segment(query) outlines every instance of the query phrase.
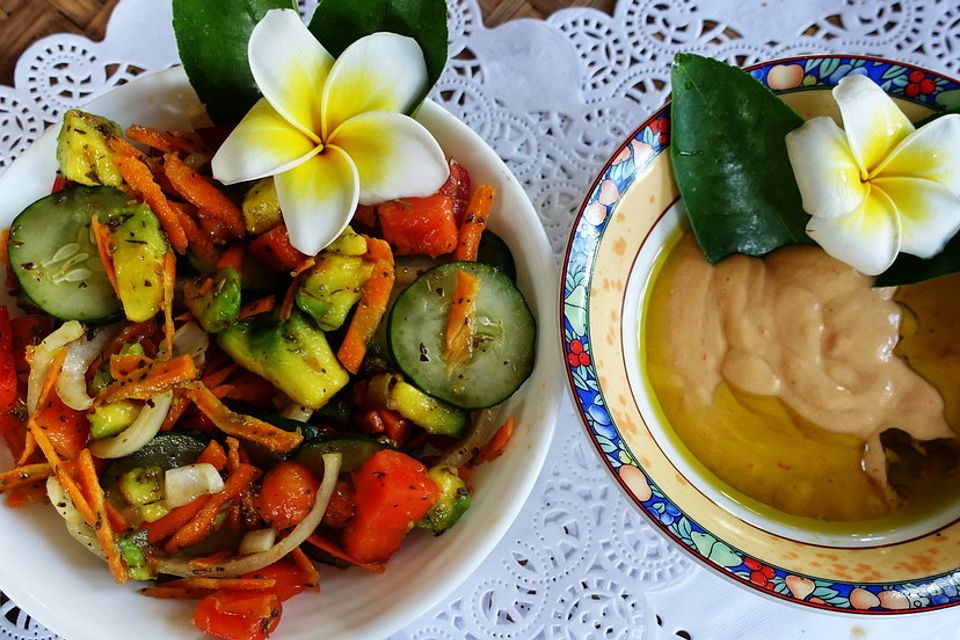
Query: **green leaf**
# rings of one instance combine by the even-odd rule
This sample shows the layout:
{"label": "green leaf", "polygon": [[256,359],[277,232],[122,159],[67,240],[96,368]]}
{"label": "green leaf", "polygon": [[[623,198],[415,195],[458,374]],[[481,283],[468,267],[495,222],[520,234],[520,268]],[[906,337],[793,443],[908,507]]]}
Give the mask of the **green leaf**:
{"label": "green leaf", "polygon": [[311,31],[333,56],[337,56],[353,42],[372,33],[385,31],[411,37],[417,41],[423,51],[428,73],[428,82],[418,103],[419,104],[439,78],[446,62],[448,37],[447,24],[447,8],[445,0],[321,0],[309,24]]}
{"label": "green leaf", "polygon": [[218,124],[237,123],[261,96],[250,71],[247,56],[248,41],[253,28],[269,10],[277,8],[297,8],[296,2],[291,0],[173,0],[173,22],[180,58],[192,85],[213,121]]}
{"label": "green leaf", "polygon": [[743,71],[715,60],[689,54],[675,56],[672,68],[671,153],[675,177],[695,235],[708,260],[715,263],[731,253],[763,255],[783,245],[813,243],[804,231],[809,216],[802,209],[800,196],[786,152],[785,135],[803,124],[803,120],[775,95]]}
{"label": "green leaf", "polygon": [[940,253],[929,259],[922,259],[912,255],[900,254],[892,266],[876,278],[873,286],[882,287],[912,284],[960,272],[960,233],[951,239]]}

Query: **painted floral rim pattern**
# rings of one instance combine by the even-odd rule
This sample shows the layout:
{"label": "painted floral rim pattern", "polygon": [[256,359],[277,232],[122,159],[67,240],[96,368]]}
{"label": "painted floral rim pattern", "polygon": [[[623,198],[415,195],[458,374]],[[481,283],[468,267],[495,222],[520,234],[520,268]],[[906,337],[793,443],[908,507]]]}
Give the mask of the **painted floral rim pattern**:
{"label": "painted floral rim pattern", "polygon": [[[657,527],[701,561],[742,584],[791,602],[822,609],[869,614],[883,614],[926,611],[960,605],[960,570],[909,582],[859,583],[830,580],[794,573],[751,556],[718,538],[687,515],[652,481],[626,445],[607,407],[593,360],[589,327],[589,294],[596,258],[608,220],[636,177],[668,148],[670,141],[669,104],[639,126],[616,152],[595,181],[574,222],[563,265],[561,284],[561,336],[568,379],[575,405],[588,434],[614,478]],[[960,106],[960,82],[934,72],[907,64],[865,56],[822,55],[797,57],[767,62],[746,69],[752,76],[773,90],[783,92],[831,88],[847,75],[867,75],[890,94],[939,110]],[[639,469],[649,487],[649,497],[638,497],[619,476],[623,465]],[[785,83],[781,73],[770,79],[770,71],[775,68],[791,67]]]}

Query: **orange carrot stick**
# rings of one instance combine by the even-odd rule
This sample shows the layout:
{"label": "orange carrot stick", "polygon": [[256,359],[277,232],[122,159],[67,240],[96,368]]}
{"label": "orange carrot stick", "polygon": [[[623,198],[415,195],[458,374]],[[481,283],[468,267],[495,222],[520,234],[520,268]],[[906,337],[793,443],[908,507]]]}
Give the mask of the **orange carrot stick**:
{"label": "orange carrot stick", "polygon": [[227,468],[232,472],[241,465],[240,444],[239,439],[232,437],[227,437],[226,439],[228,458]]}
{"label": "orange carrot stick", "polygon": [[454,253],[454,261],[476,261],[480,240],[490,214],[493,200],[496,194],[495,188],[489,185],[478,185],[471,197],[463,223],[460,228],[458,245]]}
{"label": "orange carrot stick", "polygon": [[203,508],[210,499],[210,495],[203,495],[184,505],[175,508],[160,518],[152,522],[142,524],[141,527],[147,531],[147,539],[150,544],[155,544],[171,536],[194,518]]}
{"label": "orange carrot stick", "polygon": [[355,559],[335,543],[320,534],[315,533],[307,538],[307,542],[330,555],[336,558],[375,573],[383,573],[385,569],[384,565],[380,563],[364,562]]}
{"label": "orange carrot stick", "polygon": [[93,527],[108,564],[110,571],[117,583],[125,583],[128,578],[126,567],[122,560],[111,523],[106,509],[104,492],[99,482],[90,449],[84,448],[78,458],[78,465],[80,480],[85,489],[96,517]]}
{"label": "orange carrot stick", "polygon": [[473,464],[478,464],[491,461],[502,455],[513,434],[515,427],[515,420],[511,415],[495,433],[488,443],[482,447],[473,459]]}
{"label": "orange carrot stick", "polygon": [[269,295],[246,304],[239,310],[238,319],[241,320],[252,316],[270,312],[275,308],[276,301],[274,296]]}
{"label": "orange carrot stick", "polygon": [[116,295],[119,296],[119,289],[110,246],[110,235],[106,226],[99,222],[98,215],[94,214],[91,218],[91,231],[94,237],[100,259],[106,275]]}
{"label": "orange carrot stick", "polygon": [[304,577],[304,584],[309,588],[319,590],[320,576],[318,571],[312,560],[306,555],[302,549],[298,547],[290,553],[293,560]]}
{"label": "orange carrot stick", "polygon": [[107,516],[115,533],[128,531],[131,527],[129,523],[123,514],[108,500],[105,503]]}
{"label": "orange carrot stick", "polygon": [[150,168],[136,156],[124,151],[125,147],[116,141],[120,138],[111,138],[110,145],[116,152],[115,159],[123,177],[129,186],[141,196],[154,212],[167,235],[175,251],[182,254],[186,251],[187,239],[176,211],[171,207],[169,202],[154,178]]}
{"label": "orange carrot stick", "polygon": [[184,587],[172,587],[163,585],[161,586],[154,586],[144,587],[138,590],[140,594],[149,597],[159,599],[193,599],[198,600],[210,595],[211,591],[207,589],[200,589]]}
{"label": "orange carrot stick", "polygon": [[182,227],[187,238],[189,247],[200,259],[209,264],[214,264],[218,258],[218,252],[213,239],[203,230],[189,213],[188,209],[196,210],[190,205],[182,203],[170,203],[177,212],[178,220]]}
{"label": "orange carrot stick", "polygon": [[193,401],[197,408],[213,422],[215,426],[226,434],[258,443],[278,452],[289,452],[296,448],[304,439],[300,433],[286,431],[256,418],[231,411],[206,387],[201,384],[195,384],[185,387],[185,392]]}
{"label": "orange carrot stick", "polygon": [[247,489],[260,474],[260,470],[250,465],[242,464],[228,476],[223,490],[211,496],[209,500],[195,517],[174,533],[165,546],[165,551],[171,554],[177,553],[184,548],[198,543],[206,538],[213,530],[215,517],[223,506],[230,500],[238,498],[243,491]]}
{"label": "orange carrot stick", "polygon": [[99,404],[128,399],[147,400],[155,395],[179,385],[194,381],[198,376],[198,371],[192,357],[186,354],[167,361],[157,361],[145,367],[133,371],[125,377],[119,378],[100,392],[95,401]]}
{"label": "orange carrot stick", "polygon": [[173,353],[173,339],[175,331],[173,316],[173,309],[175,293],[176,277],[176,258],[174,254],[168,251],[164,256],[163,273],[163,301],[162,299],[164,322],[164,337],[166,349],[166,358],[172,357]]}
{"label": "orange carrot stick", "polygon": [[366,354],[367,345],[376,331],[385,312],[395,279],[393,257],[389,244],[382,240],[374,238],[367,238],[368,252],[365,257],[375,262],[373,274],[363,287],[361,293],[361,300],[337,353],[337,358],[346,369],[352,373],[356,374]]}
{"label": "orange carrot stick", "polygon": [[196,463],[208,463],[221,472],[227,467],[228,460],[227,455],[222,446],[215,440],[211,440],[207,446],[198,457]]}
{"label": "orange carrot stick", "polygon": [[202,144],[195,140],[188,134],[181,132],[169,132],[139,125],[131,125],[125,132],[127,137],[134,141],[166,153],[179,152],[188,154],[202,152]]}
{"label": "orange carrot stick", "polygon": [[207,374],[201,380],[202,384],[208,388],[214,388],[223,384],[240,366],[235,363],[230,363],[220,369]]}
{"label": "orange carrot stick", "polygon": [[471,355],[475,330],[474,321],[477,295],[479,291],[480,283],[479,279],[459,269],[456,274],[457,280],[448,316],[448,320],[445,333],[445,345],[443,357],[450,367],[466,362]]}
{"label": "orange carrot stick", "polygon": [[152,361],[144,356],[129,354],[122,355],[118,354],[110,355],[109,366],[111,375],[115,380],[122,379],[127,379],[134,371],[150,366]]}
{"label": "orange carrot stick", "polygon": [[27,431],[24,440],[23,450],[16,464],[19,466],[25,465],[35,453],[37,450],[37,443],[32,431]]}
{"label": "orange carrot stick", "polygon": [[4,472],[0,473],[0,493],[28,484],[42,480],[44,480],[53,474],[53,469],[49,463],[37,463],[29,465],[19,466]]}
{"label": "orange carrot stick", "polygon": [[224,224],[235,237],[242,237],[245,232],[245,227],[243,217],[239,207],[235,204],[216,187],[173,153],[164,156],[164,169],[173,186],[185,199],[201,209],[203,214],[208,214]]}

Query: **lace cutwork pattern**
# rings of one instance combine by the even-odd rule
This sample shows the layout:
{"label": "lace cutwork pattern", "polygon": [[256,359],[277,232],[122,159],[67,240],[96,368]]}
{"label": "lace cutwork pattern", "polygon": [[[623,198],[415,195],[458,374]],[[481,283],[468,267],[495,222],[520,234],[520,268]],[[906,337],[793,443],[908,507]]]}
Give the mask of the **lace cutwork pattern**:
{"label": "lace cutwork pattern", "polygon": [[[472,127],[497,150],[520,180],[540,215],[559,260],[573,215],[604,160],[646,115],[662,104],[669,94],[669,64],[675,52],[694,51],[742,65],[785,55],[816,52],[863,53],[898,59],[960,75],[960,5],[948,0],[620,0],[613,16],[586,9],[564,9],[544,21],[514,21],[488,30],[474,0],[450,0],[450,62],[432,97]],[[654,532],[608,478],[587,441],[569,403],[564,402],[551,454],[528,504],[501,545],[456,594],[395,637],[399,640],[476,640],[856,637],[956,638],[955,622],[927,616],[922,624],[899,621],[848,621],[791,609],[739,589],[694,564]],[[67,34],[46,37],[26,50],[16,66],[15,87],[0,87],[0,171],[67,110],[143,73],[163,69],[178,62],[167,1],[120,0],[102,43]],[[0,638],[55,638],[0,593]],[[301,9],[309,16],[317,0],[300,0]]]}

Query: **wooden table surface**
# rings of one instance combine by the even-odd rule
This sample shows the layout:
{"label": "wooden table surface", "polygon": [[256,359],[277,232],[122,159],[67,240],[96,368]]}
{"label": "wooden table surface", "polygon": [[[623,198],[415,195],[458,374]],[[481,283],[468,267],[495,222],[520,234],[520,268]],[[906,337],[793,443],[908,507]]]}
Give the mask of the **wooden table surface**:
{"label": "wooden table surface", "polygon": [[[11,85],[13,81],[13,69],[22,51],[34,41],[46,35],[63,32],[82,33],[93,39],[102,39],[111,11],[119,0],[0,0],[0,84]],[[616,0],[479,0],[486,25],[493,26],[514,18],[530,17],[542,18],[560,9],[572,6],[595,7],[610,12]]]}

